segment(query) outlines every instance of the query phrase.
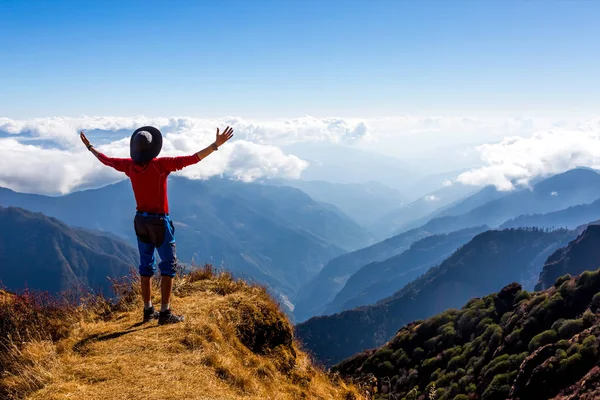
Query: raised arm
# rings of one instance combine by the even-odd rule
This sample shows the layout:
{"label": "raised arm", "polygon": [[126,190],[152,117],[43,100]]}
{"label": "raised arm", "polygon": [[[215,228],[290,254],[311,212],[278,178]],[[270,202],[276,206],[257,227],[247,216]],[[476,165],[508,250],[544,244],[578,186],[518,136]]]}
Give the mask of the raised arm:
{"label": "raised arm", "polygon": [[216,140],[211,145],[190,156],[170,157],[159,158],[162,165],[170,172],[178,171],[186,167],[197,163],[208,156],[233,137],[233,128],[228,127],[221,133],[217,127]]}
{"label": "raised arm", "polygon": [[228,126],[223,133],[220,133],[219,128],[217,128],[216,139],[214,143],[202,150],[196,153],[199,160],[203,159],[209,155],[214,151],[218,150],[218,147],[222,146],[222,145],[233,137],[233,129]]}
{"label": "raised arm", "polygon": [[94,156],[101,162],[105,165],[113,168],[118,171],[127,173],[131,165],[131,159],[114,158],[110,158],[96,150],[90,143],[83,131],[80,131],[80,137],[83,143]]}

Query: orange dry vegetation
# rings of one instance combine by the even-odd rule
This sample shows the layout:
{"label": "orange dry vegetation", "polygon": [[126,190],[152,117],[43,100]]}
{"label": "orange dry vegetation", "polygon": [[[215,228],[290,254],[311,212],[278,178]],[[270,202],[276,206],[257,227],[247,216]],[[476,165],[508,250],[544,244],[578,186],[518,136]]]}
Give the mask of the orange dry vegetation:
{"label": "orange dry vegetation", "polygon": [[313,366],[307,355],[301,351],[293,338],[292,326],[263,288],[236,281],[226,274],[215,275],[209,268],[178,279],[173,302],[173,309],[186,315],[186,323],[159,327],[155,321],[142,326],[140,301],[136,294],[130,295],[119,311],[104,318],[81,318],[68,336],[58,341],[34,340],[11,349],[11,369],[0,378],[0,387],[13,399],[76,399],[80,400],[191,399],[362,399],[355,388]]}

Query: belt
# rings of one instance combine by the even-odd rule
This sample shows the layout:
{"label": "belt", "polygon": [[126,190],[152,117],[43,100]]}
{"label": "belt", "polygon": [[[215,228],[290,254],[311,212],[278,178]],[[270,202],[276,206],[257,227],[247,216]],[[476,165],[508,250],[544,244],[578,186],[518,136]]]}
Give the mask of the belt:
{"label": "belt", "polygon": [[167,213],[152,213],[136,211],[136,215],[140,215],[146,217],[146,216],[157,217],[166,217],[170,215]]}

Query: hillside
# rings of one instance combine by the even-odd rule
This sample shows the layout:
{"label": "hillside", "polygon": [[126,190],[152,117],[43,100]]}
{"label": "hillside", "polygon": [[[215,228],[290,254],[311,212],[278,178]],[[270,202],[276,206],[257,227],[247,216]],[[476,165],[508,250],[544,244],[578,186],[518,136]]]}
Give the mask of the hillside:
{"label": "hillside", "polygon": [[68,398],[92,400],[169,400],[192,399],[214,400],[259,399],[361,399],[356,389],[312,366],[306,354],[300,350],[294,339],[291,324],[262,288],[233,280],[227,274],[213,275],[210,269],[201,269],[176,282],[174,307],[187,316],[186,323],[160,327],[156,323],[140,324],[141,310],[139,297],[124,286],[121,301],[112,307],[96,300],[75,311],[67,305],[41,303],[31,296],[15,296],[9,301],[0,303],[1,324],[0,341],[6,344],[8,334],[23,341],[14,340],[9,347],[0,347],[0,399],[55,400]]}
{"label": "hillside", "polygon": [[323,311],[326,304],[333,299],[338,292],[343,288],[348,278],[363,266],[376,261],[382,261],[400,253],[409,248],[413,242],[430,235],[430,233],[419,229],[415,229],[359,250],[339,256],[333,259],[313,278],[298,291],[298,296],[295,300],[295,306],[294,315],[297,321],[301,322],[315,315],[319,315]]}
{"label": "hillside", "polygon": [[579,278],[562,277],[547,291],[535,293],[526,292],[516,283],[506,286],[500,292],[471,300],[459,310],[449,310],[426,320],[416,321],[403,328],[381,348],[356,355],[334,367],[335,371],[360,381],[376,382],[381,394],[378,399],[425,399],[428,394],[439,400],[568,400],[592,400],[600,398],[600,271],[583,273]]}
{"label": "hillside", "polygon": [[110,286],[107,277],[117,278],[129,274],[130,270],[136,268],[139,256],[137,250],[122,240],[112,237],[105,236],[99,232],[93,232],[72,228],[53,218],[49,218],[42,214],[11,207],[7,208],[0,207],[0,226],[6,227],[0,230],[0,281],[7,289],[16,291],[26,289],[42,290],[55,293],[71,289],[90,290],[100,290],[107,294]]}
{"label": "hillside", "polygon": [[[487,187],[468,197],[436,211],[437,216],[427,222],[421,218],[424,225],[399,234],[369,247],[336,258],[330,261],[320,273],[300,290],[295,315],[301,323],[309,317],[340,310],[339,306],[327,309],[327,303],[331,302],[344,286],[349,278],[361,268],[373,262],[381,262],[390,257],[398,255],[405,251],[412,243],[429,235],[448,233],[483,225],[496,226],[510,219],[526,213],[538,212],[544,210],[562,210],[575,204],[589,203],[600,197],[600,175],[593,170],[585,169],[575,169],[565,173],[542,179],[536,179],[531,189],[527,188],[506,193],[500,192],[492,187]],[[574,228],[581,224],[599,218],[587,218],[596,214],[588,205],[573,206],[582,210],[578,218],[573,218],[570,227]],[[523,221],[522,227],[530,226],[529,221]],[[521,223],[515,223],[508,226],[520,227]],[[348,307],[359,303],[348,303]],[[551,225],[559,228],[563,225]]]}
{"label": "hillside", "polygon": [[562,230],[551,232],[529,229],[488,231],[477,236],[447,259],[390,297],[374,305],[361,307],[330,316],[316,317],[296,326],[297,334],[308,349],[323,363],[332,364],[361,351],[382,345],[394,335],[398,329],[414,320],[426,318],[453,307],[458,307],[470,299],[493,292],[512,282],[526,282],[530,289],[534,286],[545,260],[557,249],[565,245],[575,236],[574,232]]}
{"label": "hillside", "polygon": [[600,268],[600,225],[589,225],[581,235],[571,242],[566,247],[559,249],[549,257],[544,266],[540,275],[540,280],[536,286],[536,290],[546,289],[552,286],[557,279],[565,274],[578,275],[586,270]]}
{"label": "hillside", "polygon": [[600,219],[600,198],[592,203],[574,206],[561,210],[550,213],[542,214],[522,215],[506,222],[500,227],[507,228],[526,226],[534,226],[542,228],[564,227],[562,228],[572,229],[588,222]]}
{"label": "hillside", "polygon": [[[195,181],[174,177],[169,180],[170,210],[175,224],[178,247],[178,256],[182,262],[210,262],[216,265],[224,264],[239,276],[269,285],[288,305],[288,309],[294,309],[287,299],[293,297],[300,286],[317,273],[329,260],[350,250],[366,245],[370,240],[365,230],[339,212],[334,211],[316,202],[298,189],[255,184],[247,184],[224,179],[215,179],[208,181]],[[6,189],[0,189],[0,204],[17,206],[58,218],[70,225],[111,232],[120,236],[135,244],[132,220],[136,208],[129,181],[123,181],[117,184],[58,197],[41,196],[17,193]]]}
{"label": "hillside", "polygon": [[461,246],[467,243],[477,235],[490,228],[483,226],[446,234],[434,235],[424,238],[412,244],[409,249],[398,255],[379,262],[368,264],[360,269],[348,279],[344,287],[326,307],[323,314],[332,314],[364,305],[372,304],[391,295],[424,273],[431,267],[437,265],[443,261]]}

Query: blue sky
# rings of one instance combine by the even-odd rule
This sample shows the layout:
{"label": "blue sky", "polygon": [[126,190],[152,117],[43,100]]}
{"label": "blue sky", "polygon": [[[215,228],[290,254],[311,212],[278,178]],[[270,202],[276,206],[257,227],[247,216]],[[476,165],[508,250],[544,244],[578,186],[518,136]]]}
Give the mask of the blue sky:
{"label": "blue sky", "polygon": [[0,117],[18,118],[89,115],[213,116],[239,115],[248,118],[296,117],[300,115],[362,117],[412,113],[467,114],[502,112],[517,114],[537,111],[558,114],[593,112],[600,106],[600,22],[600,2],[596,1],[352,1],[136,1],[120,0],[52,1],[0,0]]}

